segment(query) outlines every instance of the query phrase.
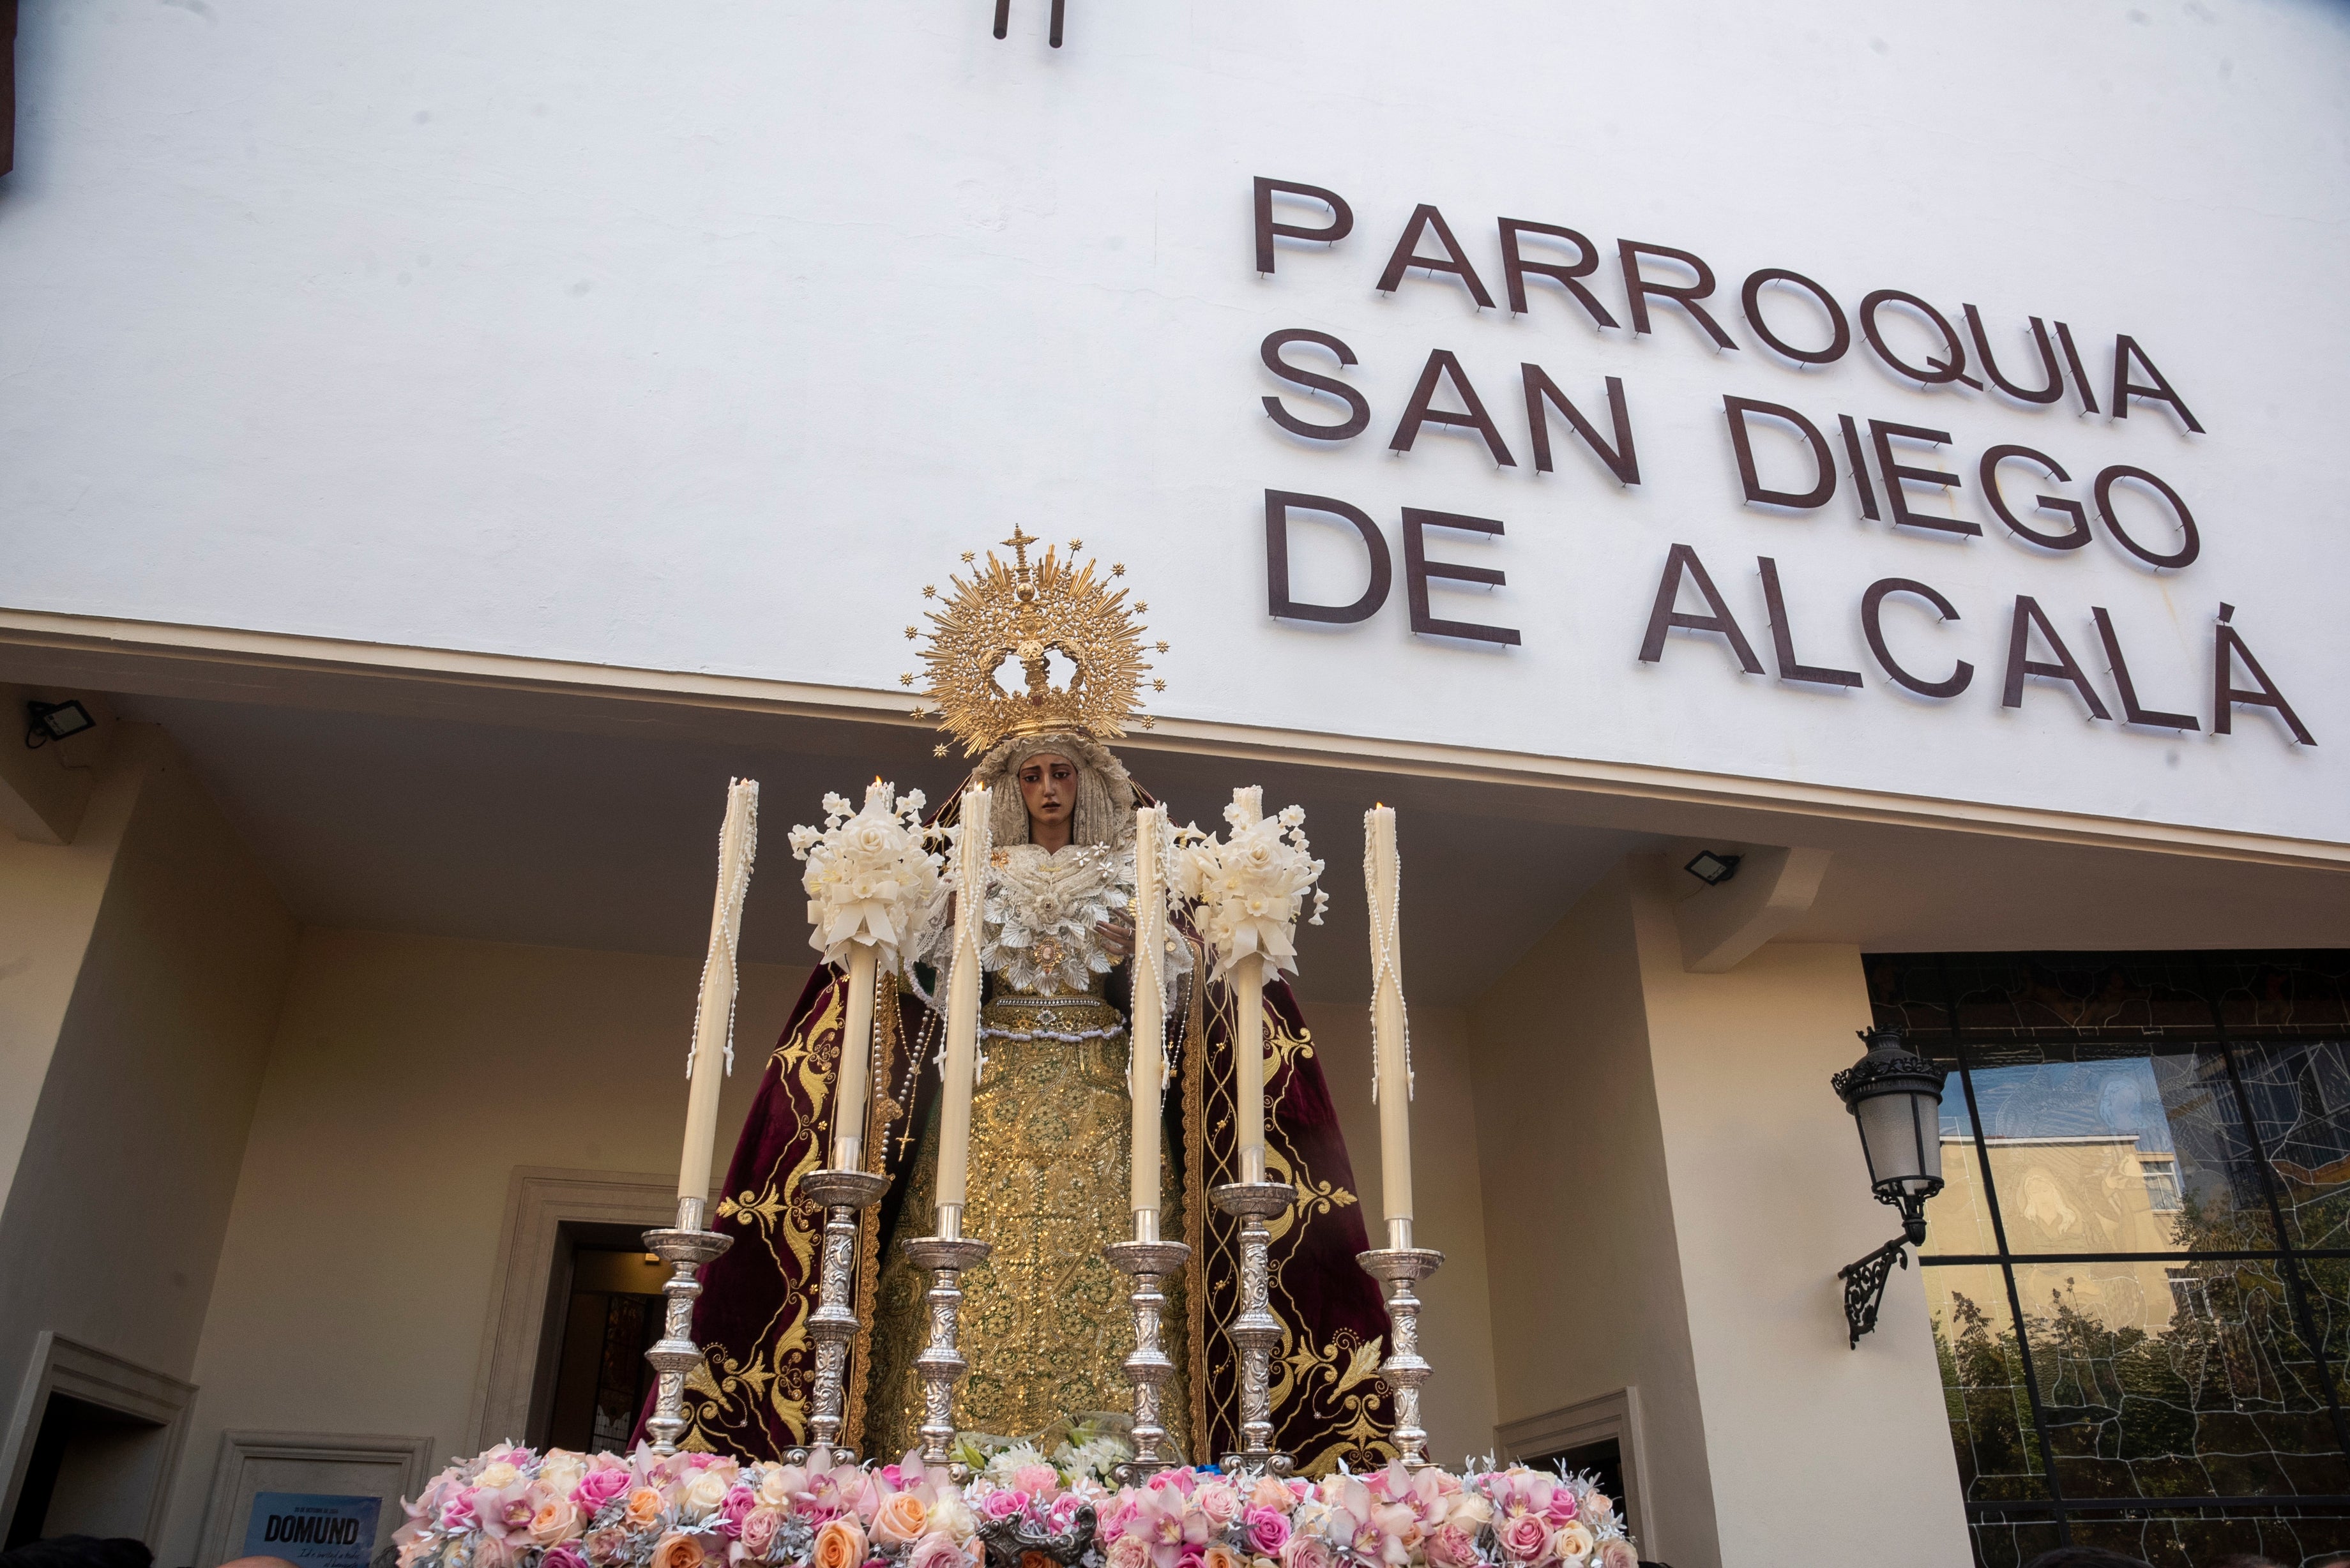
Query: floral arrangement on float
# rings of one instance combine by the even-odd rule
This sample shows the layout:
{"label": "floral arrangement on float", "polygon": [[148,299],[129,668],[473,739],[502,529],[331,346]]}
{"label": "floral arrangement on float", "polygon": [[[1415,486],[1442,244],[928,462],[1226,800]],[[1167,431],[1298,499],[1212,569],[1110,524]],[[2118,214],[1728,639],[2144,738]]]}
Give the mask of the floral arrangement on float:
{"label": "floral arrangement on float", "polygon": [[1201,933],[1216,957],[1216,974],[1230,977],[1253,958],[1266,979],[1282,970],[1296,972],[1295,929],[1308,893],[1314,900],[1307,924],[1320,925],[1329,899],[1317,885],[1325,863],[1311,857],[1301,807],[1292,804],[1270,818],[1263,813],[1260,787],[1239,788],[1222,814],[1231,831],[1221,840],[1193,826],[1178,833],[1172,880],[1176,892],[1193,910]]}
{"label": "floral arrangement on float", "polygon": [[859,809],[839,794],[827,794],[822,802],[827,817],[823,829],[805,825],[793,826],[787,839],[795,857],[807,864],[803,878],[812,930],[811,942],[829,962],[845,965],[854,943],[874,947],[882,973],[895,971],[913,922],[936,895],[944,857],[931,846],[951,833],[933,834],[920,821],[927,800],[919,789],[893,798],[890,784],[876,779]]}
{"label": "floral arrangement on float", "polygon": [[1510,1469],[1343,1470],[1317,1480],[1185,1467],[1158,1471],[1140,1486],[1110,1487],[1102,1478],[1125,1450],[1112,1437],[1059,1446],[1051,1459],[1026,1443],[1000,1450],[962,1485],[929,1478],[914,1453],[891,1465],[827,1464],[822,1449],[808,1464],[746,1463],[706,1453],[585,1454],[502,1446],[446,1469],[427,1485],[397,1533],[400,1568],[1637,1568],[1638,1559],[1612,1502],[1587,1477]]}

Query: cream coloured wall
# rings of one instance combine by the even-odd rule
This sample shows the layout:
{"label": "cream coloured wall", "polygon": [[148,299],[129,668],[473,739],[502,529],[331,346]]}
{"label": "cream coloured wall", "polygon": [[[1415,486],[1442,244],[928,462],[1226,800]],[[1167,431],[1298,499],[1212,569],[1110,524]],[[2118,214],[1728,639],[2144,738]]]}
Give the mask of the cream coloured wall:
{"label": "cream coloured wall", "polygon": [[1971,1560],[1919,1270],[1895,1271],[1877,1332],[1849,1349],[1835,1271],[1898,1233],[1898,1219],[1869,1198],[1856,1135],[1827,1080],[1861,1054],[1855,1033],[1872,1017],[1856,947],[1771,943],[1724,975],[1686,973],[1667,890],[1674,872],[1655,856],[1628,857],[1624,880],[1636,938],[1690,1341],[1700,1393],[1722,1563],[1737,1568],[1787,1560],[1790,1500],[1814,1498],[1801,1527],[1806,1560],[1822,1564],[1876,1563],[1892,1541],[1911,1568],[1961,1568]]}
{"label": "cream coloured wall", "polygon": [[[691,960],[346,931],[310,930],[303,934],[253,1124],[194,1376],[204,1387],[160,1561],[193,1562],[207,1483],[225,1428],[255,1428],[432,1436],[437,1460],[469,1449],[476,1374],[511,1170],[520,1165],[654,1172],[676,1167],[685,1109],[683,1063],[701,966]],[[731,1151],[771,1044],[805,979],[805,970],[746,965],[739,1006],[737,1065],[721,1106],[720,1158]]]}
{"label": "cream coloured wall", "polygon": [[[1417,1243],[1444,1251],[1445,1264],[1420,1286],[1423,1353],[1436,1369],[1422,1394],[1431,1458],[1451,1466],[1491,1449],[1496,1416],[1492,1327],[1488,1299],[1485,1206],[1477,1158],[1477,1116],[1468,1059],[1468,1018],[1463,1009],[1414,1008],[1409,1022],[1417,1087],[1412,1108]],[[1367,1011],[1362,1007],[1315,1004],[1305,1009],[1340,1119],[1372,1243],[1385,1245],[1378,1113],[1371,1098],[1371,1053]]]}
{"label": "cream coloured wall", "polygon": [[0,838],[0,1109],[12,1173],[0,1230],[0,1395],[14,1403],[37,1334],[46,1328],[172,1377],[190,1378],[295,937],[295,925],[259,868],[160,730],[127,725],[117,735],[74,843],[51,846]]}
{"label": "cream coloured wall", "polygon": [[1470,1010],[1468,1022],[1487,1247],[1498,1419],[1509,1423],[1632,1386],[1642,1402],[1650,1538],[1638,1542],[1643,1556],[1685,1568],[1713,1568],[1725,1562],[1717,1529],[1709,1448],[1691,1345],[1665,1140],[1652,1070],[1628,869],[1619,864]]}

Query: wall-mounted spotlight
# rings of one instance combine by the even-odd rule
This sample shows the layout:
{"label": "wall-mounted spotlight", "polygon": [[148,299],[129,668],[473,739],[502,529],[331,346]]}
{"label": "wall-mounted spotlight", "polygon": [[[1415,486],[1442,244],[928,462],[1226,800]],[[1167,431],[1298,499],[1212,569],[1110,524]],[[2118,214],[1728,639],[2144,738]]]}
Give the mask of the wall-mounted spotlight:
{"label": "wall-mounted spotlight", "polygon": [[[1052,0],[1049,22],[1049,46],[1059,49],[1063,43],[1066,0]],[[993,34],[999,41],[1007,37],[1010,0],[995,0]]]}
{"label": "wall-mounted spotlight", "polygon": [[1717,886],[1729,880],[1734,876],[1742,857],[1736,855],[1720,855],[1709,849],[1699,853],[1685,865],[1684,869],[1709,886]]}
{"label": "wall-mounted spotlight", "polygon": [[59,704],[33,701],[26,703],[29,723],[25,742],[26,749],[36,749],[53,741],[60,741],[94,728],[97,722],[78,700],[69,700]]}
{"label": "wall-mounted spotlight", "polygon": [[1900,1029],[1881,1028],[1860,1032],[1868,1050],[1859,1063],[1832,1076],[1832,1085],[1856,1123],[1874,1197],[1902,1213],[1904,1233],[1837,1273],[1844,1282],[1850,1347],[1874,1328],[1892,1266],[1908,1266],[1904,1246],[1922,1246],[1927,1231],[1923,1203],[1942,1189],[1939,1106],[1947,1072],[1907,1049]]}

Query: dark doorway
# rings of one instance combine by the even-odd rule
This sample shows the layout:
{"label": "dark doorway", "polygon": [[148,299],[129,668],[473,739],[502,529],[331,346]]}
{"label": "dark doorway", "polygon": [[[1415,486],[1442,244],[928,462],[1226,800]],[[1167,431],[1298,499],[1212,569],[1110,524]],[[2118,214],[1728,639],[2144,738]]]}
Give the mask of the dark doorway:
{"label": "dark doorway", "polygon": [[575,1246],[570,1262],[570,1284],[561,1324],[545,1443],[584,1452],[624,1449],[654,1377],[644,1354],[660,1335],[665,1301],[659,1288],[668,1271],[639,1246],[618,1246],[581,1241]]}
{"label": "dark doorway", "polygon": [[1618,1439],[1611,1437],[1515,1460],[1535,1470],[1546,1472],[1562,1469],[1568,1473],[1587,1473],[1594,1477],[1598,1490],[1614,1501],[1617,1516],[1628,1521],[1632,1516],[1629,1500],[1626,1494]]}
{"label": "dark doorway", "polygon": [[5,1550],[67,1532],[112,1538],[142,1534],[165,1444],[165,1428],[159,1424],[62,1394],[49,1395],[33,1442],[16,1506],[7,1522]]}

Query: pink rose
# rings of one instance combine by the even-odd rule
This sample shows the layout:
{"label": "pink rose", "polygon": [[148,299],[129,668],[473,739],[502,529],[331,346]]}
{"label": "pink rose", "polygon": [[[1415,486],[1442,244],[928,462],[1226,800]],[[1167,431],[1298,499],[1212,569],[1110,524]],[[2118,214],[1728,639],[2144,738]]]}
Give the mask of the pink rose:
{"label": "pink rose", "polygon": [[1140,1514],[1139,1505],[1131,1495],[1123,1494],[1097,1513],[1097,1538],[1106,1547],[1113,1543],[1128,1532]]}
{"label": "pink rose", "polygon": [[946,1532],[934,1532],[924,1535],[916,1542],[907,1560],[907,1568],[970,1568],[971,1555]]}
{"label": "pink rose", "polygon": [[589,1471],[573,1490],[572,1499],[583,1512],[591,1516],[629,1489],[631,1474],[625,1469],[615,1468]]}
{"label": "pink rose", "polygon": [[1077,1511],[1085,1505],[1085,1500],[1075,1493],[1065,1493],[1054,1500],[1045,1515],[1047,1526],[1055,1532],[1066,1532],[1073,1527]]}
{"label": "pink rose", "polygon": [[988,1520],[1001,1520],[1012,1518],[1021,1513],[1024,1508],[1023,1499],[1018,1492],[1005,1490],[999,1490],[988,1493],[981,1501],[979,1511]]}
{"label": "pink rose", "polygon": [[729,1490],[719,1504],[715,1524],[718,1532],[730,1538],[740,1538],[743,1521],[758,1504],[755,1495],[749,1487],[738,1484]]}
{"label": "pink rose", "polygon": [[630,1553],[629,1532],[623,1528],[616,1526],[589,1532],[584,1542],[587,1555],[593,1568],[613,1568],[628,1560]]}
{"label": "pink rose", "polygon": [[1547,1552],[1551,1532],[1544,1519],[1536,1513],[1515,1513],[1496,1525],[1497,1539],[1503,1553],[1517,1562],[1530,1563],[1539,1562]]}
{"label": "pink rose", "polygon": [[1107,1553],[1107,1568],[1149,1568],[1151,1554],[1148,1542],[1139,1533],[1122,1533],[1109,1543]]}
{"label": "pink rose", "polygon": [[1289,1521],[1278,1509],[1261,1504],[1248,1509],[1244,1516],[1247,1540],[1253,1551],[1261,1555],[1270,1556],[1278,1552],[1290,1538]]}
{"label": "pink rose", "polygon": [[1025,1465],[1014,1470],[1011,1483],[1017,1490],[1040,1497],[1048,1495],[1057,1489],[1058,1474],[1050,1465]]}
{"label": "pink rose", "polygon": [[541,1559],[541,1568],[589,1568],[588,1561],[577,1544],[570,1542],[564,1542],[547,1550]]}
{"label": "pink rose", "polygon": [[1618,1536],[1601,1542],[1594,1561],[1598,1568],[1639,1568],[1637,1553],[1630,1542]]}
{"label": "pink rose", "polygon": [[1317,1537],[1305,1534],[1293,1534],[1279,1554],[1283,1568],[1335,1568],[1334,1557],[1327,1544]]}
{"label": "pink rose", "polygon": [[742,1519],[737,1532],[738,1545],[746,1558],[764,1559],[770,1554],[775,1537],[785,1519],[784,1510],[764,1505],[751,1509]]}
{"label": "pink rose", "polygon": [[1470,1568],[1477,1562],[1472,1535],[1459,1525],[1447,1524],[1440,1527],[1427,1538],[1427,1553],[1430,1561],[1443,1568]]}
{"label": "pink rose", "polygon": [[1220,1481],[1213,1481],[1200,1487],[1193,1499],[1197,1507],[1217,1531],[1227,1529],[1240,1518],[1244,1506],[1237,1489]]}
{"label": "pink rose", "polygon": [[1177,1568],[1205,1568],[1205,1550],[1201,1545],[1187,1543],[1181,1547],[1177,1559]]}
{"label": "pink rose", "polygon": [[1555,1528],[1574,1521],[1577,1516],[1577,1507],[1575,1495],[1569,1488],[1561,1486],[1555,1489],[1544,1511],[1545,1519]]}

